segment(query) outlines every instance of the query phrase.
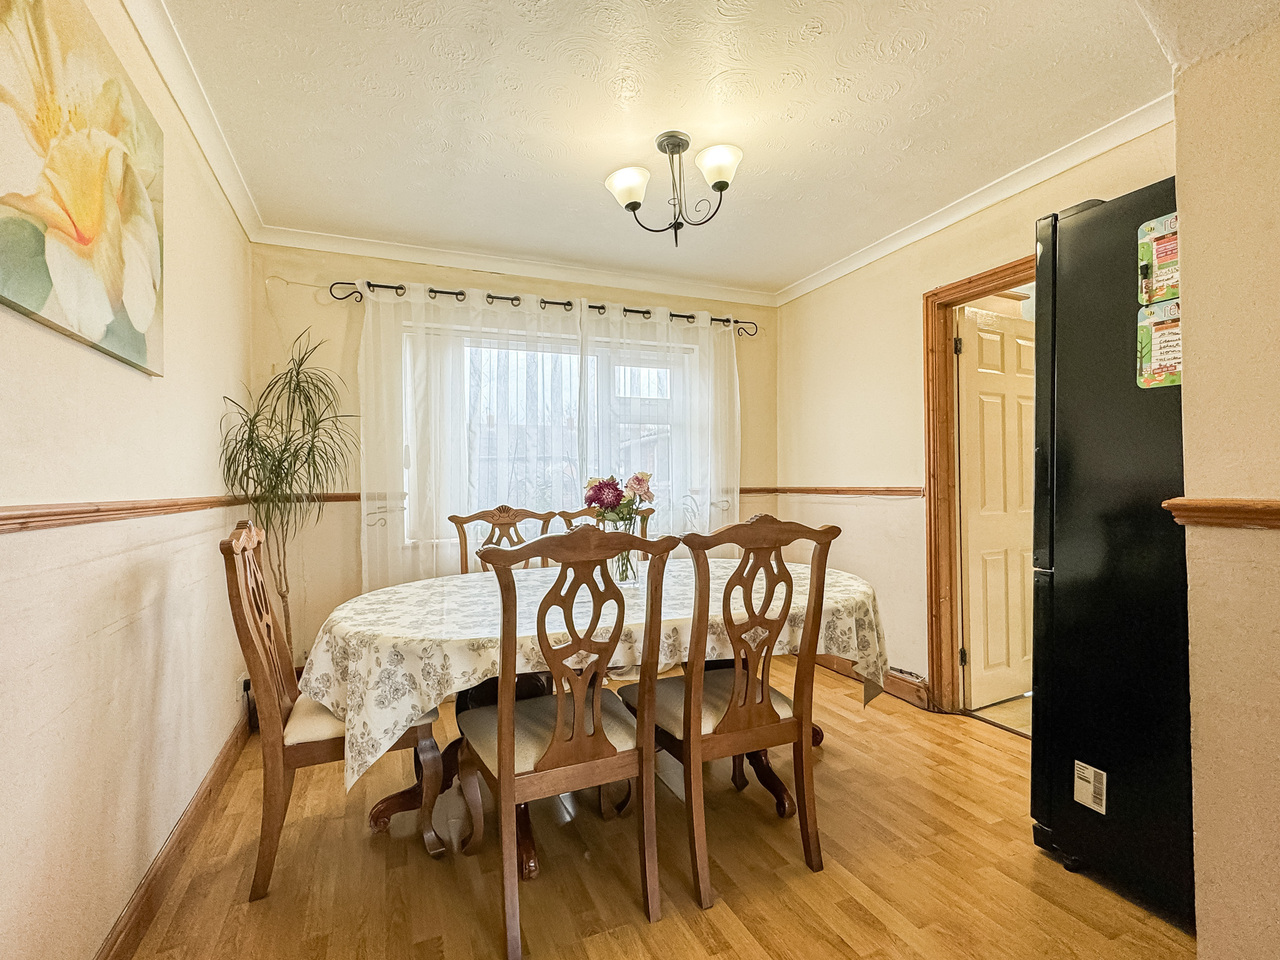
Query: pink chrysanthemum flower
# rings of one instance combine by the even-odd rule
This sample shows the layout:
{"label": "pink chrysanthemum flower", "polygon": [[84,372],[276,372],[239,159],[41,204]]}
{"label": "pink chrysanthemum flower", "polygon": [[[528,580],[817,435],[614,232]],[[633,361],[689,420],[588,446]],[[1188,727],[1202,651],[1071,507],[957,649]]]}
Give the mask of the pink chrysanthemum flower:
{"label": "pink chrysanthemum flower", "polygon": [[585,498],[585,505],[603,510],[612,510],[619,506],[624,498],[623,490],[614,477],[603,479],[596,479],[588,487]]}

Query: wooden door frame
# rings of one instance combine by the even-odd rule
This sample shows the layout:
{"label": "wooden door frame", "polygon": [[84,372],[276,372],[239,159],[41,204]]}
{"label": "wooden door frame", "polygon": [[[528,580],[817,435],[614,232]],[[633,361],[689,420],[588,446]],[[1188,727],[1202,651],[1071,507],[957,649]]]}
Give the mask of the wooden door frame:
{"label": "wooden door frame", "polygon": [[958,306],[1035,280],[1035,255],[1031,255],[930,291],[923,297],[926,437],[926,533],[928,620],[928,686],[930,709],[941,712],[960,712],[963,708],[963,682],[960,665],[959,549],[957,483],[957,386],[953,340],[952,311]]}

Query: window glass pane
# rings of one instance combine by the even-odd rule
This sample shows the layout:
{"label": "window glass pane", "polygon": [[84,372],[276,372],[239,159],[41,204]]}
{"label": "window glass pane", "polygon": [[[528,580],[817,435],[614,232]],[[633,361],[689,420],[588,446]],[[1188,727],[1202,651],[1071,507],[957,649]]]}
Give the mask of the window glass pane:
{"label": "window glass pane", "polygon": [[576,351],[540,350],[498,341],[469,341],[464,349],[468,475],[468,512],[506,504],[541,511],[574,508],[580,499],[581,480],[578,475],[578,400],[580,357]]}
{"label": "window glass pane", "polygon": [[664,368],[630,366],[615,366],[614,371],[614,393],[616,397],[623,398],[652,399],[670,399],[671,379],[670,369]]}

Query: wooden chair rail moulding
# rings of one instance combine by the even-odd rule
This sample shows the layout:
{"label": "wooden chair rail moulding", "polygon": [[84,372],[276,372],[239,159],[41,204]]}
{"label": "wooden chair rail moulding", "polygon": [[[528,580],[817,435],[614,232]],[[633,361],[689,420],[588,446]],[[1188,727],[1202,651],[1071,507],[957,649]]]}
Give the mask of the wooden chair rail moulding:
{"label": "wooden chair rail moulding", "polygon": [[960,630],[958,593],[959,589],[958,480],[955,358],[953,342],[952,310],[964,304],[1035,280],[1035,258],[1034,254],[929,292],[923,298],[924,367],[926,427],[926,535],[928,615],[929,697],[932,709],[942,712],[957,712],[963,703],[963,683],[959,664]]}
{"label": "wooden chair rail moulding", "polygon": [[1280,529],[1280,499],[1196,498],[1181,497],[1168,500],[1163,503],[1164,508],[1170,511],[1179,525],[1209,526],[1248,529]]}
{"label": "wooden chair rail moulding", "polygon": [[[0,506],[0,534],[13,533],[94,523],[166,515],[236,506],[244,503],[243,499],[227,495],[203,497],[40,504]],[[325,494],[321,499],[326,503],[345,502],[359,502],[361,494],[352,492]]]}

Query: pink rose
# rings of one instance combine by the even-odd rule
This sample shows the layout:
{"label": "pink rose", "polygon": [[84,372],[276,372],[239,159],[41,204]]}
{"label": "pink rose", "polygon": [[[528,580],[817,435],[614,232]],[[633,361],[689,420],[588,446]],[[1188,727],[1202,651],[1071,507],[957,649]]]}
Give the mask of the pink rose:
{"label": "pink rose", "polygon": [[627,482],[625,491],[628,496],[636,497],[643,502],[654,502],[654,496],[650,487],[651,474],[643,471],[634,474]]}

